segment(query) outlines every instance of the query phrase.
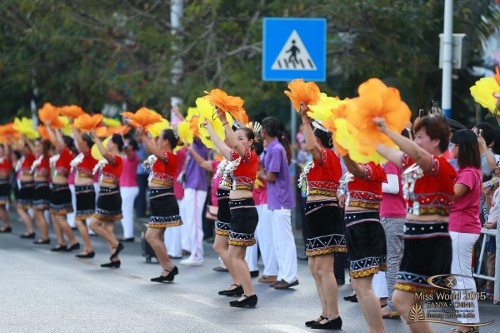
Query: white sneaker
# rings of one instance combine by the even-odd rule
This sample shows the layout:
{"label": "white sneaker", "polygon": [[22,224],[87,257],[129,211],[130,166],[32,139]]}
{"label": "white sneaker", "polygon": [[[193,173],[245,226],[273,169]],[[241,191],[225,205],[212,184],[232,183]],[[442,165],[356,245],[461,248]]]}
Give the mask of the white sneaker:
{"label": "white sneaker", "polygon": [[190,259],[184,259],[179,262],[180,265],[193,266],[202,266],[203,264],[203,260],[199,261],[195,261]]}

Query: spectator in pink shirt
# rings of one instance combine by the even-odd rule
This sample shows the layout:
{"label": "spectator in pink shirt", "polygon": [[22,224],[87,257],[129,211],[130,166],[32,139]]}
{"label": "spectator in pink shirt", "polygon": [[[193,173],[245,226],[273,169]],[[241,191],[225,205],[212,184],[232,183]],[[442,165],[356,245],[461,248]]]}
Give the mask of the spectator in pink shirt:
{"label": "spectator in pink shirt", "polygon": [[[473,248],[480,235],[481,223],[479,218],[480,208],[480,198],[482,189],[481,168],[481,160],[478,143],[478,138],[472,130],[461,130],[454,133],[451,138],[452,152],[457,161],[458,170],[454,188],[455,192],[455,200],[449,218],[449,231],[452,242],[452,261],[451,272],[455,277],[457,281],[455,288],[459,290],[467,290],[475,294],[476,287],[471,268]],[[475,307],[462,308],[456,307],[457,314],[463,313],[463,317],[457,317],[460,323],[468,324],[480,322],[477,299],[466,300],[462,299],[456,301],[473,302]],[[470,327],[457,325],[457,331],[461,332],[468,331]],[[472,310],[475,316],[470,318],[464,314]],[[462,297],[467,296],[463,292]]]}
{"label": "spectator in pink shirt", "polygon": [[139,192],[139,189],[137,179],[137,167],[139,163],[139,159],[136,152],[139,148],[136,140],[132,138],[126,138],[124,150],[125,155],[123,161],[123,171],[120,179],[120,183],[122,202],[122,206],[123,218],[121,222],[123,229],[123,237],[120,241],[130,242],[134,242],[134,202]]}

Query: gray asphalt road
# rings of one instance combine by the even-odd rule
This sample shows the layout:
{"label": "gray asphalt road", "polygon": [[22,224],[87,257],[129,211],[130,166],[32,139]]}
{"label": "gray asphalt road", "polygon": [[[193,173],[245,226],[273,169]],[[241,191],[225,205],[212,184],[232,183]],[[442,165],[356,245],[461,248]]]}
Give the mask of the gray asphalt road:
{"label": "gray asphalt road", "polygon": [[[90,260],[76,259],[73,253],[50,253],[50,246],[34,246],[31,240],[18,239],[23,230],[21,223],[13,223],[14,234],[0,234],[0,332],[254,332],[311,332],[303,323],[318,316],[320,308],[313,281],[305,261],[299,261],[299,275],[300,285],[293,290],[275,290],[254,280],[259,302],[256,309],[244,309],[230,308],[228,303],[232,298],[217,295],[217,291],[229,287],[230,281],[228,273],[217,273],[212,270],[218,261],[209,244],[205,244],[206,259],[202,267],[188,267],[178,265],[180,272],[172,284],[151,283],[148,279],[160,275],[161,269],[158,264],[147,264],[141,256],[139,243],[127,243],[121,256],[122,268],[113,270],[100,268],[100,264],[108,260],[109,255],[103,241],[96,237],[92,238],[97,254],[95,258]],[[339,304],[345,332],[367,332],[359,305],[343,301],[342,297],[351,293],[351,286],[347,284],[339,288]],[[482,302],[480,311],[483,321],[497,319],[500,307]],[[388,332],[409,332],[403,320],[385,320],[385,326]],[[481,332],[500,332],[500,323],[483,328]],[[435,332],[449,332],[451,327],[435,324]]]}

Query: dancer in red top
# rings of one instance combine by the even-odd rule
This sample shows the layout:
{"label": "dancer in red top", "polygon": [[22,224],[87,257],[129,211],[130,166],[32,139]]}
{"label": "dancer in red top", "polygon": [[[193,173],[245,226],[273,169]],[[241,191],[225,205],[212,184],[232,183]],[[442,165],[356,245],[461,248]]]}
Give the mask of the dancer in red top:
{"label": "dancer in red top", "polygon": [[149,198],[151,206],[151,213],[145,237],[147,241],[153,249],[163,269],[161,276],[151,279],[152,282],[172,282],[178,273],[178,268],[170,260],[164,240],[164,234],[167,227],[176,227],[182,225],[181,217],[179,214],[179,208],[174,193],[173,185],[177,167],[177,156],[173,153],[173,149],[177,146],[178,139],[173,130],[169,129],[162,131],[158,137],[156,144],[145,134],[143,128],[138,128],[138,134],[141,138],[147,150],[153,154],[148,159],[148,165],[151,169],[149,180]]}
{"label": "dancer in red top", "polygon": [[17,211],[26,226],[26,232],[19,237],[29,239],[35,238],[35,233],[33,227],[32,217],[29,215],[28,210],[33,206],[34,186],[33,176],[31,172],[31,167],[35,159],[35,158],[30,147],[24,138],[23,139],[22,156],[15,167],[15,171],[20,173],[20,185],[17,206]]}
{"label": "dancer in red top", "polygon": [[[50,251],[56,252],[61,251],[72,251],[80,248],[80,245],[76,239],[72,230],[68,223],[66,214],[73,212],[71,192],[68,183],[68,178],[70,171],[70,163],[74,157],[72,150],[74,147],[73,139],[67,136],[63,137],[59,131],[51,129],[47,123],[47,130],[58,152],[59,153],[50,159],[52,169],[54,170],[52,177],[52,183],[50,201],[50,210],[54,228],[59,243]],[[65,233],[70,243],[67,247],[64,238]]]}
{"label": "dancer in red top", "polygon": [[[437,289],[426,281],[430,276],[450,274],[452,255],[451,239],[448,230],[448,218],[455,194],[454,183],[456,172],[445,158],[440,155],[447,150],[450,134],[449,125],[444,115],[432,115],[416,119],[414,126],[415,137],[414,142],[388,129],[385,120],[381,118],[375,118],[374,122],[380,130],[388,136],[400,147],[401,151],[381,145],[377,146],[377,151],[386,158],[404,169],[402,177],[403,181],[403,188],[407,202],[407,220],[405,224],[404,245],[404,252],[393,296],[393,303],[400,314],[407,320],[411,308],[416,302],[424,306],[424,301],[415,301],[415,292],[424,292],[431,293]],[[422,320],[409,325],[411,332],[433,332],[430,324]],[[442,282],[435,279],[434,284]]]}
{"label": "dancer in red top", "polygon": [[107,147],[104,147],[102,141],[96,136],[94,130],[91,133],[97,146],[103,157],[94,168],[95,171],[100,173],[99,180],[99,184],[100,188],[96,211],[94,214],[89,227],[97,234],[106,240],[110,249],[111,254],[109,262],[101,265],[101,267],[110,268],[119,268],[121,264],[118,256],[124,247],[122,243],[117,240],[114,231],[114,222],[120,221],[122,218],[121,206],[122,204],[119,185],[119,179],[121,175],[123,167],[123,162],[122,158],[119,154],[123,152],[124,141],[120,135],[114,134],[108,142]]}
{"label": "dancer in red top", "polygon": [[258,220],[258,216],[252,196],[259,160],[251,148],[255,135],[250,128],[240,128],[235,133],[229,125],[224,111],[217,108],[217,114],[225,129],[227,139],[232,147],[227,146],[221,138],[217,135],[208,121],[203,123],[210,135],[212,141],[219,151],[231,164],[226,171],[232,172],[232,183],[229,195],[231,216],[228,255],[236,280],[240,281],[244,292],[239,300],[230,302],[230,306],[237,307],[255,307],[258,299],[253,289],[249,268],[245,260],[246,247],[256,243],[254,235]]}
{"label": "dancer in red top", "polygon": [[[50,208],[50,193],[49,182],[50,173],[49,150],[51,146],[50,141],[37,139],[32,149],[35,153],[36,158],[31,167],[31,171],[34,175],[34,186],[33,207],[35,220],[39,229],[41,236],[34,244],[50,244],[48,229],[48,223],[46,218],[44,212]],[[28,141],[27,141],[30,145],[32,144]]]}
{"label": "dancer in red top", "polygon": [[77,129],[73,127],[73,134],[79,154],[70,163],[72,169],[75,173],[76,210],[75,219],[75,223],[78,228],[84,244],[84,250],[75,257],[85,259],[93,258],[95,255],[92,245],[90,241],[90,237],[86,223],[86,220],[92,217],[95,212],[96,195],[93,183],[93,170],[98,161],[92,157],[91,150],[94,143],[88,134],[83,134]]}
{"label": "dancer in red top", "polygon": [[321,302],[322,312],[319,318],[315,320],[307,321],[305,325],[314,329],[341,329],[342,323],[338,308],[338,289],[333,270],[334,264],[334,253],[340,253],[347,252],[345,236],[343,230],[343,215],[336,196],[342,174],[342,170],[339,158],[333,150],[332,133],[325,129],[318,127],[313,131],[310,118],[307,114],[308,106],[301,102],[301,115],[307,150],[312,154],[313,160],[305,168],[299,179],[300,187],[305,180],[307,185],[307,204],[305,210],[305,216],[307,228],[306,254],[309,258],[308,265],[315,282],[317,291]]}
{"label": "dancer in red top", "polygon": [[346,154],[343,158],[346,167],[352,175],[347,175],[348,189],[349,194],[346,202],[345,215],[347,245],[350,261],[350,272],[353,287],[359,301],[362,312],[370,332],[385,332],[379,300],[375,295],[372,286],[373,277],[377,272],[386,270],[386,244],[385,233],[379,218],[380,203],[382,199],[382,183],[387,181],[386,174],[381,166],[372,162],[361,164],[355,162]]}
{"label": "dancer in red top", "polygon": [[12,227],[11,229],[9,215],[7,211],[6,206],[10,201],[11,188],[10,179],[9,177],[12,170],[12,162],[10,158],[10,150],[8,145],[5,141],[4,143],[0,144],[0,218],[2,219],[3,225],[1,229],[0,228],[0,233],[8,233],[12,232]]}

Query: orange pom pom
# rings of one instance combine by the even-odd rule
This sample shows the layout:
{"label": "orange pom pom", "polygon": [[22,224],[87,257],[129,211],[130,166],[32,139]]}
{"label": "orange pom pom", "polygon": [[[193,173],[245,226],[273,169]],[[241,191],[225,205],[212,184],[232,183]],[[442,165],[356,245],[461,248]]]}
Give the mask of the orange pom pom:
{"label": "orange pom pom", "polygon": [[126,112],[122,113],[122,116],[129,119],[128,124],[134,127],[141,127],[146,128],[149,126],[162,121],[162,116],[159,114],[145,107],[142,107],[134,113],[130,112]]}
{"label": "orange pom pom", "polygon": [[41,109],[40,108],[38,112],[39,118],[43,123],[52,122],[56,120],[59,115],[59,109],[55,106],[50,103],[45,103]]}
{"label": "orange pom pom", "polygon": [[105,126],[100,126],[96,128],[95,129],[95,135],[100,138],[103,138],[108,136],[108,128]]}
{"label": "orange pom pom", "polygon": [[76,118],[74,122],[73,127],[77,128],[83,131],[89,131],[96,128],[102,120],[103,117],[102,114],[96,114],[92,116],[89,116],[91,115],[85,113]]}
{"label": "orange pom pom", "polygon": [[37,131],[39,132],[42,139],[50,141],[50,136],[48,132],[46,127],[42,125],[38,125],[37,127]]}
{"label": "orange pom pom", "polygon": [[108,137],[114,134],[125,135],[130,132],[131,128],[130,126],[122,125],[123,126],[115,127],[111,127],[107,129],[107,135]]}
{"label": "orange pom pom", "polygon": [[10,139],[18,140],[21,136],[21,135],[15,126],[14,123],[8,123],[4,125],[0,125],[0,141],[3,142],[7,142],[12,143]]}
{"label": "orange pom pom", "polygon": [[291,91],[283,91],[290,99],[294,107],[297,111],[300,111],[300,103],[303,102],[308,105],[313,105],[317,104],[320,100],[320,95],[321,93],[319,87],[313,82],[306,82],[302,79],[296,79],[289,83],[288,87]]}
{"label": "orange pom pom", "polygon": [[76,118],[85,113],[81,107],[76,105],[70,105],[68,106],[62,106],[60,109],[60,113],[68,117]]}
{"label": "orange pom pom", "polygon": [[245,102],[241,97],[237,96],[230,96],[221,89],[213,89],[209,92],[204,92],[208,95],[206,97],[211,105],[215,106],[224,111],[231,113],[232,117],[244,124],[248,123],[248,117],[245,110],[243,109],[243,105]]}

